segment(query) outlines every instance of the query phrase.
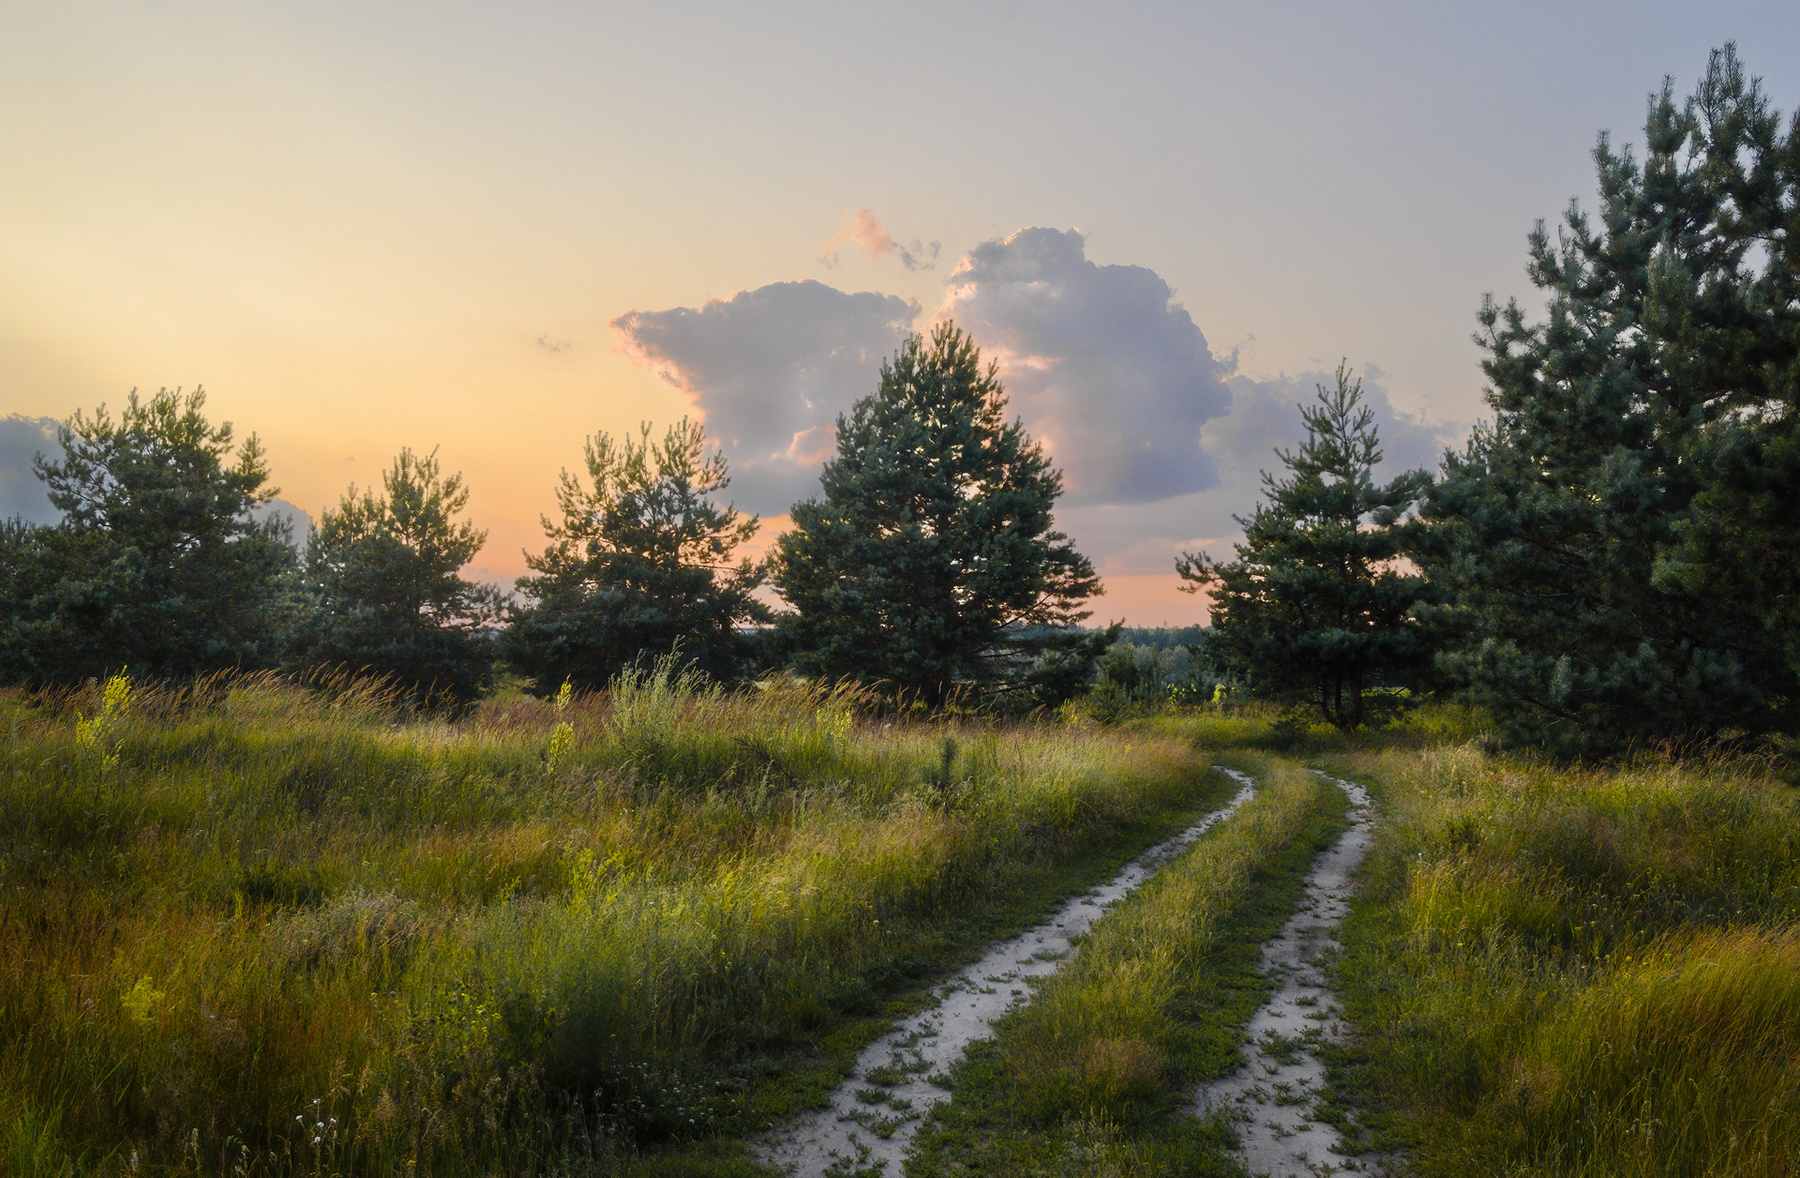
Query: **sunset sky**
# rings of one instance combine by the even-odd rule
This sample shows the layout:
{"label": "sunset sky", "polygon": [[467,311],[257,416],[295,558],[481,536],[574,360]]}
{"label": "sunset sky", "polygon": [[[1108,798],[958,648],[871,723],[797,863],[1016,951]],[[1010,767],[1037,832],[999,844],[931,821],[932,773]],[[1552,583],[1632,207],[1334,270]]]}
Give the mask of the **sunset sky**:
{"label": "sunset sky", "polygon": [[1202,604],[1173,590],[1172,555],[1187,547],[1223,553],[1258,494],[1258,473],[1300,432],[1294,405],[1346,357],[1375,395],[1393,468],[1430,463],[1482,413],[1473,317],[1484,292],[1525,297],[1525,234],[1576,196],[1591,207],[1595,132],[1639,141],[1646,94],[1671,73],[1683,95],[1726,39],[1784,112],[1800,104],[1800,6],[1787,3],[679,5],[7,3],[0,31],[0,393],[0,512],[38,511],[25,469],[41,420],[163,386],[206,387],[210,415],[262,436],[284,499],[313,514],[378,473],[402,445],[438,453],[472,485],[471,514],[491,535],[474,572],[508,583],[538,547],[558,468],[578,466],[584,435],[699,415],[726,449],[736,503],[775,522],[814,486],[835,415],[874,388],[876,366],[905,333],[951,315],[999,360],[1016,409],[1067,475],[1061,521],[1107,579],[1096,617],[1147,625],[1200,621]]}

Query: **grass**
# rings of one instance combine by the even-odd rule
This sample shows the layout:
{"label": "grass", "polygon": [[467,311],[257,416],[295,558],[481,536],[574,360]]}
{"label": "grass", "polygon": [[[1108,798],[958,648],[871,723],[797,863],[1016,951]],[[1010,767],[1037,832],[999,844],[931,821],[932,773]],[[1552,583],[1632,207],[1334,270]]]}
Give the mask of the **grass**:
{"label": "grass", "polygon": [[1340,754],[1338,765],[1370,782],[1385,810],[1339,971],[1346,1011],[1361,1033],[1332,1069],[1341,1092],[1363,1108],[1374,1146],[1405,1148],[1421,1175],[1786,1175],[1800,1171],[1800,862],[1796,854],[1800,799],[1762,762],[1747,759],[1677,764],[1648,757],[1622,768],[1569,769],[1485,755],[1453,743],[1433,749]]}
{"label": "grass", "polygon": [[1217,1120],[1201,1121],[1188,1112],[1198,1085],[1235,1068],[1244,1025],[1270,989],[1258,971],[1261,941],[1272,934],[1297,898],[1311,858],[1343,828],[1346,801],[1341,793],[1286,759],[1240,752],[1227,759],[1256,776],[1261,794],[1096,923],[1067,968],[1041,983],[1031,1002],[1002,1021],[994,1038],[976,1046],[954,1076],[954,1097],[925,1126],[907,1173],[916,1177],[950,1174],[1202,1175],[1236,1172],[1226,1156],[1231,1132]]}
{"label": "grass", "polygon": [[451,724],[401,712],[369,685],[225,677],[181,690],[100,685],[64,698],[0,698],[0,1171],[9,1174],[754,1174],[744,1135],[819,1102],[872,1036],[927,1000],[926,986],[1222,800],[1231,786],[1203,768],[1213,757],[1254,771],[1265,793],[1097,924],[1072,961],[966,1060],[909,1171],[1129,1175],[1228,1172],[1226,1127],[1185,1114],[1196,1085],[1233,1066],[1243,1022],[1265,994],[1257,947],[1286,913],[1312,854],[1341,823],[1342,797],[1296,766],[1299,756],[1368,783],[1383,813],[1335,971],[1354,1038],[1329,1052],[1339,1120],[1357,1148],[1402,1149],[1419,1175],[1783,1175],[1800,1171],[1800,798],[1768,762],[1747,757],[1574,769],[1484,754],[1480,714],[1437,707],[1355,739],[1240,707],[1117,725],[883,722],[849,695],[782,681],[728,694],[660,668],[564,704],[502,695]]}
{"label": "grass", "polygon": [[411,717],[355,682],[307,689],[265,678],[222,678],[185,690],[141,690],[108,710],[101,687],[59,700],[0,695],[0,1141],[8,1173],[742,1173],[742,1135],[814,1102],[893,1015],[920,1002],[923,985],[1224,797],[1180,734],[1057,725],[960,726],[947,756],[944,727],[863,719],[852,696],[782,682],[731,695],[661,668],[566,704],[497,697],[454,724]]}

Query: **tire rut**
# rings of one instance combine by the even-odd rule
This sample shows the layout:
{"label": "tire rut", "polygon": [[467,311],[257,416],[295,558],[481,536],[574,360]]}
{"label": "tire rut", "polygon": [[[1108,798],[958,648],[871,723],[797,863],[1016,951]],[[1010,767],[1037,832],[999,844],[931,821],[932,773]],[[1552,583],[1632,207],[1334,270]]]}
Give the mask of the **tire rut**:
{"label": "tire rut", "polygon": [[1315,858],[1306,879],[1304,896],[1294,914],[1263,947],[1262,970],[1279,980],[1279,989],[1250,1019],[1244,1069],[1201,1088],[1194,1109],[1201,1116],[1222,1113],[1237,1125],[1241,1142],[1234,1154],[1251,1174],[1279,1178],[1296,1178],[1378,1168],[1385,1158],[1344,1156],[1341,1136],[1334,1127],[1318,1119],[1316,1106],[1326,1075],[1316,1049],[1323,1043],[1339,1041],[1344,1032],[1340,1008],[1321,967],[1321,956],[1340,947],[1335,935],[1348,911],[1351,878],[1371,845],[1375,814],[1366,791],[1360,785],[1314,771],[1343,790],[1351,801],[1349,829]]}
{"label": "tire rut", "polygon": [[1073,939],[1086,932],[1108,907],[1132,892],[1215,824],[1230,817],[1257,792],[1252,778],[1238,771],[1214,766],[1241,786],[1232,800],[1178,835],[1145,851],[1105,884],[1064,903],[1038,926],[995,947],[940,988],[941,1000],[935,1008],[912,1015],[861,1051],[852,1076],[832,1091],[828,1108],[807,1113],[751,1143],[753,1156],[797,1178],[817,1178],[872,1167],[897,1175],[923,1117],[950,1094],[939,1084],[972,1043],[989,1035],[992,1024],[1032,993],[1026,979],[1053,975],[1073,949]]}

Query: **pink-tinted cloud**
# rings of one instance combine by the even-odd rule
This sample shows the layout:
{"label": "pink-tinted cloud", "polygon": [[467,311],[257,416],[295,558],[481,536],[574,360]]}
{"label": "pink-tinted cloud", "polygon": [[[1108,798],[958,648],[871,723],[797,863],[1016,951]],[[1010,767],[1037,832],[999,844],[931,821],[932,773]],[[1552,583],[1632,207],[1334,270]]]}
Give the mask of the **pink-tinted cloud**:
{"label": "pink-tinted cloud", "polygon": [[886,254],[893,253],[907,270],[933,270],[941,248],[941,242],[924,243],[916,239],[906,244],[899,243],[882,226],[871,209],[865,208],[848,218],[844,226],[822,246],[819,262],[827,269],[834,269],[840,262],[835,248],[842,242],[849,242],[872,259],[878,260]]}
{"label": "pink-tinted cloud", "polygon": [[821,247],[821,254],[830,256],[839,243],[848,241],[871,258],[878,260],[885,254],[895,252],[896,245],[889,233],[882,227],[871,209],[864,208],[847,219],[843,227]]}
{"label": "pink-tinted cloud", "polygon": [[804,466],[818,466],[834,455],[837,444],[837,431],[835,426],[820,426],[811,427],[795,433],[785,455],[789,460]]}

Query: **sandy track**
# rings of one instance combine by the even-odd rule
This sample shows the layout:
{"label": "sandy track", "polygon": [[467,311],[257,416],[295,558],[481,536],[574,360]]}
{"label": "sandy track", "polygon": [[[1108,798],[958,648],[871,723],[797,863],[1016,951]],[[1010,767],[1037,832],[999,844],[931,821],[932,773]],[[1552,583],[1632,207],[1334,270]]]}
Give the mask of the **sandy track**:
{"label": "sandy track", "polygon": [[987,1036],[992,1024],[1031,993],[1025,979],[1052,975],[1071,952],[1073,939],[1086,931],[1108,906],[1130,893],[1217,822],[1224,820],[1255,794],[1254,782],[1244,773],[1215,766],[1240,784],[1240,790],[1226,806],[1132,861],[1108,883],[1063,905],[1038,927],[998,945],[941,989],[941,1001],[935,1008],[913,1015],[863,1050],[851,1078],[833,1091],[829,1108],[808,1113],[752,1143],[755,1156],[799,1178],[816,1178],[846,1169],[879,1166],[896,1175],[924,1114],[950,1095],[931,1078],[942,1078],[972,1043]]}
{"label": "sandy track", "polygon": [[1304,896],[1297,911],[1263,948],[1262,970],[1280,979],[1280,988],[1251,1019],[1243,1069],[1200,1090],[1195,1111],[1204,1116],[1220,1109],[1238,1123],[1241,1142],[1236,1156],[1252,1174],[1283,1178],[1370,1169],[1377,1159],[1348,1157],[1336,1152],[1342,1141],[1334,1127],[1314,1119],[1314,1106],[1325,1075],[1315,1050],[1318,1043],[1334,1041],[1342,1034],[1341,1011],[1319,965],[1320,955],[1339,946],[1335,935],[1348,910],[1351,877],[1370,847],[1375,816],[1366,791],[1354,783],[1327,776],[1350,797],[1352,826],[1332,846],[1317,856],[1309,872]]}

